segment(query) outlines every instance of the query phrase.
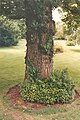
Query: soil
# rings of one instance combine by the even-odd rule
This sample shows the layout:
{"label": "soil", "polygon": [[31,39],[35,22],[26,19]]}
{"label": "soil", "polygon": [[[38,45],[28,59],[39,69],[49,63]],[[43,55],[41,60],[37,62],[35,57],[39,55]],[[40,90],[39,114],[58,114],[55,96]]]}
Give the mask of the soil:
{"label": "soil", "polygon": [[27,102],[23,100],[22,99],[20,95],[20,89],[19,85],[17,85],[9,89],[9,91],[7,93],[8,98],[13,105],[16,106],[20,106],[24,108],[24,107],[31,108],[37,110],[35,109],[40,109],[49,107],[53,107],[56,106],[54,107],[61,106],[64,104],[59,104],[47,105],[36,103]]}
{"label": "soil", "polygon": [[[13,105],[16,106],[20,106],[24,108],[31,108],[37,110],[35,109],[40,109],[50,107],[56,107],[64,105],[65,104],[59,104],[47,105],[36,103],[27,102],[23,100],[22,99],[20,95],[20,89],[19,85],[17,85],[13,87],[8,90],[7,94],[8,98]],[[80,90],[75,90],[75,95],[74,100],[75,100],[80,97]]]}
{"label": "soil", "polygon": [[[13,87],[8,90],[7,94],[6,94],[9,99],[10,102],[15,106],[19,106],[28,108],[29,107],[33,109],[40,109],[50,107],[54,107],[55,106],[56,107],[61,106],[64,104],[59,104],[49,105],[51,106],[47,105],[48,106],[44,105],[35,103],[31,103],[23,101],[20,95],[20,89],[19,85],[17,85]],[[8,108],[8,107],[4,105],[2,101],[0,101],[0,109],[1,107],[3,111],[6,118],[6,115],[11,114],[14,119],[15,120],[34,120],[35,118],[36,117],[28,114],[25,114],[23,111],[23,113],[19,110],[12,107],[13,108]],[[79,105],[77,103],[78,100],[80,100],[80,89],[76,89],[75,92],[76,93],[75,96],[74,101],[70,104],[67,105],[67,107],[70,111],[71,108],[71,110],[75,108],[78,108]]]}

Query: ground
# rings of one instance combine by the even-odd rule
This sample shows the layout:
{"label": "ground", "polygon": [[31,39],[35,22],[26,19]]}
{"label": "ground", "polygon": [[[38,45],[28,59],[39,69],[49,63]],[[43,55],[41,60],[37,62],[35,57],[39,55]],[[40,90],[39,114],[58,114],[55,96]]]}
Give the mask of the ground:
{"label": "ground", "polygon": [[[50,110],[51,112],[50,114],[49,111],[43,111],[39,114],[40,113],[36,114],[38,112],[32,113],[34,112],[29,113],[29,111],[25,111],[25,109],[24,109],[20,111],[21,110],[14,108],[16,107],[9,107],[5,106],[0,100],[0,106],[4,113],[4,119],[0,119],[1,120],[60,120],[58,119],[62,120],[79,120],[80,115],[79,110],[80,112],[80,97],[78,98],[70,104],[68,104],[61,106],[54,106],[54,109]],[[17,90],[16,94],[18,91],[18,86],[15,87],[11,88],[10,87],[8,94],[7,92],[8,96],[8,97],[12,97],[13,94],[14,95],[13,100],[14,100],[15,95],[17,97],[14,91],[14,89]],[[10,92],[12,92],[12,95],[11,94]],[[8,119],[5,118],[8,117]],[[12,101],[13,102],[14,104],[14,101]],[[34,106],[33,108],[35,108]],[[42,109],[41,107],[40,109]],[[60,118],[61,116],[61,119]]]}
{"label": "ground", "polygon": [[[50,107],[54,107],[63,106],[63,104],[59,104],[47,105],[35,103],[27,102],[23,100],[22,99],[20,95],[20,86],[18,85],[15,86],[9,89],[7,93],[6,94],[6,95],[11,103],[15,106],[17,106],[15,107],[19,106],[23,108],[30,108],[34,110],[37,110]],[[78,94],[77,99],[79,96]]]}
{"label": "ground", "polygon": [[14,109],[10,109],[3,105],[3,104],[0,100],[0,106],[3,112],[3,114],[4,115],[0,116],[0,120],[33,120],[33,117],[29,115],[26,116],[24,113],[22,114],[23,113],[18,110]]}
{"label": "ground", "polygon": [[[8,102],[4,97],[7,91],[11,88],[17,84],[18,84],[23,81],[25,68],[24,62],[25,52],[24,41],[21,41],[19,45],[15,47],[7,48],[0,48],[0,120],[79,120],[80,118],[80,98],[77,99],[70,104],[68,104],[61,106],[57,106],[41,109],[33,110],[29,108],[25,108],[25,106],[23,109],[19,107],[13,106],[9,103]],[[76,84],[76,88],[79,89],[80,85],[80,46],[71,47],[67,47],[65,44],[65,41],[57,41],[63,48],[64,52],[63,53],[55,54],[54,59],[54,68],[58,68],[60,69],[66,67],[68,68],[72,77]],[[16,101],[18,102],[19,105],[20,103],[20,101]]]}

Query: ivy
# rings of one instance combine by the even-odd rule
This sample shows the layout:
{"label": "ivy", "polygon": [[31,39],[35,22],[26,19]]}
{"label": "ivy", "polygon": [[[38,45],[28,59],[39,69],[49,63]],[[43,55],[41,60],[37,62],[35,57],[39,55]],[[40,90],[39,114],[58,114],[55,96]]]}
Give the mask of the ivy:
{"label": "ivy", "polygon": [[29,59],[27,65],[28,63],[28,75],[30,80],[34,80],[34,81],[39,79],[40,78],[40,74],[38,69],[34,67],[34,66],[30,60]]}
{"label": "ivy", "polygon": [[50,55],[52,51],[53,45],[53,30],[50,30],[47,34],[47,38],[46,42],[44,46],[40,45],[39,46],[40,50],[45,54]]}
{"label": "ivy", "polygon": [[[38,34],[38,41],[39,41],[38,43],[39,49],[42,53],[47,55],[51,55],[53,50],[53,34],[55,27],[54,25],[52,29],[52,25],[50,29],[50,23],[52,24],[54,24],[50,22],[52,22],[52,17],[51,13],[52,5],[54,2],[54,5],[57,0],[53,1],[55,2],[52,1],[54,0],[31,0],[33,1],[28,1],[26,5],[27,16],[26,20],[27,20],[28,31],[34,31],[34,34],[35,32],[37,36]],[[44,46],[42,43],[42,37],[41,39],[42,34],[45,34],[46,32],[46,38]],[[35,39],[34,37],[33,42]],[[27,38],[28,40],[30,39],[28,38]],[[48,26],[49,23],[49,28]],[[32,33],[33,35],[33,32]]]}
{"label": "ivy", "polygon": [[47,39],[46,43],[43,47],[45,52],[49,55],[51,52],[53,45],[52,47],[53,43],[53,35],[52,31],[48,31],[50,32],[47,34]]}

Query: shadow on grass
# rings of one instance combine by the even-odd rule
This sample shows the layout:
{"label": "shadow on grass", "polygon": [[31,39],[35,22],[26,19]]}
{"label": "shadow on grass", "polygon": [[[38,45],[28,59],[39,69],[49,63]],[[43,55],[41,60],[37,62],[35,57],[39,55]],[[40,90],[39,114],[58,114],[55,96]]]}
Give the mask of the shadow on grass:
{"label": "shadow on grass", "polygon": [[76,52],[78,52],[79,54],[80,50],[80,49],[71,49],[71,51]]}

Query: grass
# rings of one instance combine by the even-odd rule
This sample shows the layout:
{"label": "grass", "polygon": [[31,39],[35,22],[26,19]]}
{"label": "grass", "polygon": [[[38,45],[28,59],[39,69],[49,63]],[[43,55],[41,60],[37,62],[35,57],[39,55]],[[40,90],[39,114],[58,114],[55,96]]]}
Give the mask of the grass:
{"label": "grass", "polygon": [[11,114],[5,114],[3,110],[0,108],[0,120],[14,120],[14,119]]}
{"label": "grass", "polygon": [[[19,45],[14,47],[6,48],[0,48],[0,100],[3,101],[3,97],[5,92],[11,87],[22,82],[24,78],[25,65],[24,64],[25,50],[26,50],[24,46],[24,41],[20,41]],[[55,55],[54,60],[54,68],[57,69],[68,68],[70,73],[70,74],[75,82],[77,87],[79,86],[80,88],[80,47],[66,47],[63,40],[63,42],[59,41],[57,42],[63,47],[64,51],[63,53],[57,54]],[[67,105],[62,107],[63,106],[55,108],[49,108],[41,110],[36,110],[38,111],[28,109],[28,108],[25,110],[21,110],[23,111],[22,114],[24,113],[26,117],[26,119],[28,115],[32,116],[33,119],[29,119],[32,120],[79,120],[80,118],[80,101],[79,99],[74,107],[73,107],[68,111]],[[10,114],[9,114],[5,116],[2,108],[0,108],[0,120],[14,120]],[[9,107],[11,106],[6,106]]]}
{"label": "grass", "polygon": [[[24,70],[25,68],[24,63],[24,59],[25,49],[23,49],[24,43],[23,46],[19,48],[18,49],[18,45],[17,47],[9,48],[1,48],[0,51],[0,97],[2,97],[4,92],[11,86],[15,86],[14,85],[19,83],[23,81],[24,75]],[[22,42],[23,41],[21,41],[20,46]]]}
{"label": "grass", "polygon": [[76,85],[76,86],[80,86],[80,46],[70,47],[65,46],[64,41],[63,42],[59,42],[58,40],[58,44],[61,44],[64,50],[64,52],[60,54],[56,54],[54,58],[54,67],[55,69],[59,69],[68,68],[70,74],[73,80],[75,81]]}

